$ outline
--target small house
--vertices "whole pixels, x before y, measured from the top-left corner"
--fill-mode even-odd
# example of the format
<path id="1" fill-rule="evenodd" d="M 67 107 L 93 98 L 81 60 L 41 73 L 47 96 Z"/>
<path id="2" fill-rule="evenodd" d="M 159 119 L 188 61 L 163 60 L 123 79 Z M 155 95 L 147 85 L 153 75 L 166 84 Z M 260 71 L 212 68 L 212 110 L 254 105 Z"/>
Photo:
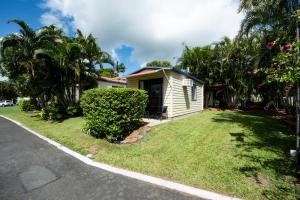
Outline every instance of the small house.
<path id="1" fill-rule="evenodd" d="M 110 78 L 106 77 L 98 77 L 97 80 L 97 87 L 100 88 L 125 88 L 126 86 L 126 79 L 119 77 Z"/>
<path id="2" fill-rule="evenodd" d="M 198 112 L 203 110 L 204 90 L 204 82 L 191 75 L 187 72 L 174 67 L 145 67 L 126 76 L 127 80 L 127 88 L 137 88 L 146 90 L 148 93 L 148 103 L 145 114 L 151 116 L 162 116 L 166 118 L 172 118 L 193 113 Z"/>

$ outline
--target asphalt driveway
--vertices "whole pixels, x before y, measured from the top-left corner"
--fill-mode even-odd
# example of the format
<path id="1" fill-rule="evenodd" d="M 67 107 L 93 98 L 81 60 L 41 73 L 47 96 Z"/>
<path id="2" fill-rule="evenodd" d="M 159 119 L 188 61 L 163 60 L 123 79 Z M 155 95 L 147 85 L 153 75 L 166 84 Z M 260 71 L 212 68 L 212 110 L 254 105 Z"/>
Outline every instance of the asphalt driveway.
<path id="1" fill-rule="evenodd" d="M 19 200 L 93 200 L 115 200 L 156 199 L 160 200 L 171 199 L 189 200 L 198 198 L 185 194 L 170 190 L 154 185 L 127 177 L 89 166 L 56 148 L 13 123 L 5 119 L 0 117 L 0 200 L 6 200 L 10 199 Z"/>

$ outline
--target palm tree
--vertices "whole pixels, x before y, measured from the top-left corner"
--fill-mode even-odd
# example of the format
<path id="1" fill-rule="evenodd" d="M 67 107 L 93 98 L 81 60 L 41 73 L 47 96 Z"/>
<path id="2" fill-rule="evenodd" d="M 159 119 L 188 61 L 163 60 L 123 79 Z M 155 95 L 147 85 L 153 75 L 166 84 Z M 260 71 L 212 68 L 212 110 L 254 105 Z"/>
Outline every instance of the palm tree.
<path id="1" fill-rule="evenodd" d="M 122 73 L 124 73 L 126 68 L 124 64 L 125 63 L 119 63 L 118 61 L 113 65 L 113 69 L 117 74 L 121 72 Z"/>
<path id="2" fill-rule="evenodd" d="M 24 21 L 18 20 L 11 20 L 10 23 L 15 23 L 21 27 L 20 33 L 16 34 L 11 34 L 5 37 L 1 42 L 1 73 L 5 75 L 10 79 L 15 81 L 21 85 L 24 92 L 34 99 L 38 98 L 42 104 L 42 106 L 54 96 L 58 97 L 59 104 L 65 108 L 70 104 L 74 104 L 76 101 L 75 96 L 76 92 L 76 88 L 79 84 L 79 92 L 84 87 L 91 87 L 96 77 L 96 71 L 95 67 L 97 64 L 101 65 L 105 62 L 115 65 L 108 53 L 102 52 L 96 43 L 96 39 L 90 34 L 85 38 L 79 29 L 75 37 L 67 37 L 63 35 L 63 31 L 57 28 L 53 25 L 43 27 L 35 31 L 27 25 Z M 118 70 L 122 68 L 118 63 Z"/>
<path id="3" fill-rule="evenodd" d="M 55 46 L 59 38 L 61 38 L 62 31 L 52 26 L 42 28 L 37 31 L 35 31 L 27 25 L 24 21 L 15 19 L 8 22 L 10 23 L 14 23 L 20 26 L 20 33 L 11 34 L 5 37 L 1 42 L 1 64 L 2 72 L 10 79 L 18 81 L 22 81 L 27 80 L 23 83 L 29 96 L 33 98 L 37 98 L 39 96 L 45 96 L 41 93 L 48 93 L 51 86 L 47 84 L 48 80 L 42 75 L 45 74 L 45 65 L 48 61 L 50 51 L 55 50 Z"/>
<path id="4" fill-rule="evenodd" d="M 246 38 L 240 38 L 233 41 L 226 37 L 223 40 L 212 45 L 201 47 L 195 47 L 191 49 L 186 46 L 183 53 L 179 60 L 182 67 L 188 69 L 197 77 L 205 81 L 206 92 L 213 89 L 211 88 L 217 88 L 213 91 L 220 101 L 221 106 L 226 107 L 236 107 L 240 99 L 249 99 L 250 94 L 253 92 L 254 83 L 251 81 L 256 64 L 256 59 L 255 53 L 257 49 L 256 41 L 252 41 Z M 211 91 L 205 95 L 210 95 L 205 97 L 206 101 L 210 100 Z"/>
<path id="5" fill-rule="evenodd" d="M 83 34 L 78 28 L 76 32 L 76 37 L 75 39 L 78 43 L 82 45 L 84 50 L 84 54 L 83 56 L 85 59 L 87 67 L 92 68 L 96 65 L 99 65 L 101 69 L 102 68 L 104 63 L 109 64 L 111 65 L 113 69 L 116 73 L 123 72 L 125 71 L 125 66 L 123 63 L 119 63 L 118 61 L 115 62 L 112 58 L 110 54 L 106 52 L 101 50 L 98 46 L 96 42 L 96 38 L 91 34 L 89 34 L 86 38 Z"/>
<path id="6" fill-rule="evenodd" d="M 33 99 L 38 99 L 42 107 L 56 95 L 58 103 L 64 110 L 70 105 L 77 103 L 75 99 L 79 87 L 79 94 L 84 89 L 92 88 L 95 83 L 96 73 L 96 65 L 103 66 L 103 63 L 110 63 L 114 68 L 116 72 L 124 71 L 125 67 L 122 63 L 115 63 L 108 53 L 101 51 L 96 42 L 96 40 L 91 33 L 86 38 L 79 29 L 74 37 L 68 37 L 64 36 L 63 31 L 53 25 L 43 27 L 35 31 L 27 25 L 24 21 L 18 20 L 12 20 L 8 23 L 14 23 L 20 26 L 20 33 L 14 34 L 10 34 L 3 39 L 0 43 L 0 72 L 11 80 L 15 81 L 17 86 L 21 88 L 24 95 L 29 96 Z"/>
<path id="7" fill-rule="evenodd" d="M 246 35 L 254 33 L 260 33 L 264 35 L 270 33 L 268 32 L 273 32 L 273 34 L 277 34 L 283 31 L 287 35 L 295 36 L 296 18 L 291 17 L 293 10 L 296 10 L 297 4 L 297 0 L 268 0 L 264 1 L 250 0 L 241 0 L 240 4 L 239 11 L 245 13 L 245 17 L 241 24 L 240 34 Z"/>

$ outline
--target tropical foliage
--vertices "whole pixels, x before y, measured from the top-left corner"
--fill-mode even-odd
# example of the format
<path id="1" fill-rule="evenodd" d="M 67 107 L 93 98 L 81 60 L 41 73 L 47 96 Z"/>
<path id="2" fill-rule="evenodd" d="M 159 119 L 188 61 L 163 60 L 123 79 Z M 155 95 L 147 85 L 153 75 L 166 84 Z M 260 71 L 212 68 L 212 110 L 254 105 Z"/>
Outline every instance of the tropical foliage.
<path id="1" fill-rule="evenodd" d="M 18 103 L 18 105 L 20 110 L 25 112 L 32 111 L 35 109 L 35 106 L 32 101 L 28 100 L 20 100 Z"/>
<path id="2" fill-rule="evenodd" d="M 169 61 L 165 61 L 156 60 L 149 62 L 146 64 L 146 66 L 151 67 L 151 66 L 154 67 L 168 67 L 172 66 L 170 62 Z"/>
<path id="3" fill-rule="evenodd" d="M 97 75 L 100 76 L 107 77 L 111 78 L 116 77 L 119 75 L 116 73 L 115 72 L 112 68 L 101 68 L 97 71 Z"/>
<path id="4" fill-rule="evenodd" d="M 241 0 L 240 4 L 239 11 L 244 13 L 245 17 L 241 24 L 241 28 L 237 37 L 232 40 L 226 37 L 222 40 L 206 46 L 196 47 L 191 47 L 185 46 L 182 55 L 179 59 L 179 67 L 187 69 L 196 76 L 206 82 L 206 91 L 213 91 L 213 93 L 207 92 L 205 100 L 209 101 L 211 95 L 220 102 L 220 106 L 225 107 L 237 107 L 240 102 L 250 102 L 255 97 L 259 97 L 264 105 L 272 104 L 276 107 L 283 104 L 283 99 L 286 93 L 286 83 L 290 83 L 289 88 L 296 82 L 289 79 L 298 80 L 300 75 L 295 72 L 295 58 L 296 48 L 298 44 L 293 42 L 296 40 L 296 17 L 293 17 L 297 6 L 297 1 L 293 0 L 270 0 L 266 1 L 246 0 Z M 289 54 L 286 49 L 291 47 L 294 47 Z"/>
<path id="5" fill-rule="evenodd" d="M 0 100 L 11 100 L 17 97 L 18 96 L 16 88 L 14 84 L 13 83 L 4 81 L 0 81 Z"/>
<path id="6" fill-rule="evenodd" d="M 219 88 L 217 95 L 222 107 L 236 107 L 240 99 L 248 99 L 256 92 L 255 87 L 255 81 L 254 76 L 256 76 L 257 64 L 257 57 L 256 55 L 259 48 L 259 42 L 255 39 L 249 39 L 245 37 L 233 40 L 226 37 L 221 41 L 207 46 L 190 48 L 186 46 L 180 59 L 179 60 L 179 66 L 187 69 L 195 75 L 206 82 L 206 88 L 217 87 Z"/>
<path id="7" fill-rule="evenodd" d="M 53 98 L 57 98 L 57 107 L 62 107 L 62 110 L 66 110 L 69 105 L 77 104 L 78 97 L 84 89 L 93 88 L 97 74 L 96 66 L 103 68 L 103 63 L 107 63 L 114 67 L 116 73 L 124 71 L 125 67 L 122 63 L 115 63 L 112 59 L 109 54 L 101 50 L 97 44 L 95 37 L 91 34 L 85 37 L 79 29 L 73 37 L 67 37 L 62 30 L 52 25 L 43 27 L 35 31 L 23 21 L 19 20 L 11 20 L 10 23 L 14 23 L 20 26 L 20 32 L 7 35 L 1 42 L 1 65 L 0 70 L 1 74 L 9 78 L 9 80 L 14 81 L 18 89 L 24 96 L 28 96 L 32 99 L 36 99 L 40 107 L 45 108 Z"/>

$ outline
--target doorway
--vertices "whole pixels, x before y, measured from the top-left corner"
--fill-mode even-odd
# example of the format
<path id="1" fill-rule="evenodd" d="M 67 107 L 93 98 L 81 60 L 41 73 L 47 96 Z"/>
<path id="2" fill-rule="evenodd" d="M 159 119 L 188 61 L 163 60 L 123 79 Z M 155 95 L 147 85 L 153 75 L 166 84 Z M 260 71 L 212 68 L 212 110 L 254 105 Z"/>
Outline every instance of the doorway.
<path id="1" fill-rule="evenodd" d="M 139 88 L 142 89 L 146 90 L 148 93 L 148 103 L 146 109 L 146 113 L 152 116 L 159 115 L 157 114 L 161 113 L 163 106 L 163 78 L 157 78 L 159 79 L 141 80 L 139 82 Z"/>

